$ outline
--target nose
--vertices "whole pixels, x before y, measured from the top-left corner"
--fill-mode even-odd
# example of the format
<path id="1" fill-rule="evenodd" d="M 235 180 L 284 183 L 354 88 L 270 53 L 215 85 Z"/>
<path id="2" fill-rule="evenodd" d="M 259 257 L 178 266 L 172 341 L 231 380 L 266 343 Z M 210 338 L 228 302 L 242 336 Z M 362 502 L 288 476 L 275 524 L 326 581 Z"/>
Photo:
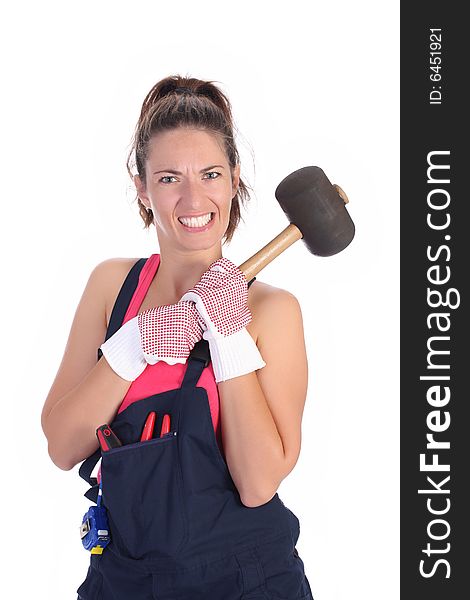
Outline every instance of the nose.
<path id="1" fill-rule="evenodd" d="M 188 177 L 180 188 L 180 206 L 190 212 L 196 212 L 208 208 L 207 194 L 205 193 L 202 182 Z"/>

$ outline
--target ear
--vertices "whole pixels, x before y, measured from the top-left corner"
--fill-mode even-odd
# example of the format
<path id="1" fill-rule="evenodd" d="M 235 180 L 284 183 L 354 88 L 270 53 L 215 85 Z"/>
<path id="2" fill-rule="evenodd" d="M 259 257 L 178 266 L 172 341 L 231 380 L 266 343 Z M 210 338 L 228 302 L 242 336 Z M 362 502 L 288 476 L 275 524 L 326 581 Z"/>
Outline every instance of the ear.
<path id="1" fill-rule="evenodd" d="M 240 165 L 239 163 L 235 165 L 234 169 L 232 169 L 232 199 L 236 194 L 237 192 L 239 187 L 240 173 Z"/>
<path id="2" fill-rule="evenodd" d="M 151 204 L 145 189 L 145 186 L 141 179 L 139 175 L 133 175 L 133 181 L 139 198 L 146 208 L 151 208 Z"/>

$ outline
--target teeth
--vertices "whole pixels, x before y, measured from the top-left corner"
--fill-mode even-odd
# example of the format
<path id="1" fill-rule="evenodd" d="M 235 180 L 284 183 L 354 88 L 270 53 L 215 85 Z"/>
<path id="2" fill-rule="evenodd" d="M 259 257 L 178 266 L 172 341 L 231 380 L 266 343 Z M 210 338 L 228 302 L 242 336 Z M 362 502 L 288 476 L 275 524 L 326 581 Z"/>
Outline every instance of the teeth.
<path id="1" fill-rule="evenodd" d="M 207 214 L 199 217 L 189 217 L 191 218 L 183 217 L 179 217 L 179 221 L 185 225 L 191 227 L 201 227 L 206 225 L 211 219 L 212 212 Z"/>

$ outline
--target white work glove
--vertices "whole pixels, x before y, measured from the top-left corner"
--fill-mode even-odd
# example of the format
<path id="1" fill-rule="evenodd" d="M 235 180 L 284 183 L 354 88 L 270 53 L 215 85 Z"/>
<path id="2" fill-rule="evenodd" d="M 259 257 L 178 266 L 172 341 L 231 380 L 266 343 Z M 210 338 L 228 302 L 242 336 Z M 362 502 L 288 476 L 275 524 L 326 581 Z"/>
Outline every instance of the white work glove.
<path id="1" fill-rule="evenodd" d="M 204 273 L 197 284 L 182 296 L 181 301 L 192 300 L 201 318 L 199 322 L 204 332 L 202 337 L 208 341 L 215 378 L 217 383 L 243 375 L 261 368 L 266 365 L 253 339 L 246 328 L 252 317 L 247 305 L 248 285 L 245 276 L 239 268 L 226 258 L 221 258 L 210 265 L 209 269 Z"/>
<path id="2" fill-rule="evenodd" d="M 178 363 L 185 363 L 193 347 L 202 337 L 203 331 L 198 321 L 199 315 L 193 303 L 188 301 L 180 301 L 175 304 L 152 308 L 139 314 L 125 323 L 117 332 L 102 344 L 100 348 L 111 367 L 119 376 L 128 381 L 134 381 L 144 370 L 148 364 L 154 364 L 159 361 L 163 361 L 171 365 Z"/>

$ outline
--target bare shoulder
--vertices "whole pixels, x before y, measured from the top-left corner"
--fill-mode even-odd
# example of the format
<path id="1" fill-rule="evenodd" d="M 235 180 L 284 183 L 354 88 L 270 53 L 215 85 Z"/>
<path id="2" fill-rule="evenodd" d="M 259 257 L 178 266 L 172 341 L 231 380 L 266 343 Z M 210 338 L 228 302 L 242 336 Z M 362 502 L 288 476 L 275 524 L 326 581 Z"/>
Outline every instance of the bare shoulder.
<path id="1" fill-rule="evenodd" d="M 93 271 L 92 276 L 97 278 L 100 282 L 100 286 L 105 300 L 106 325 L 109 323 L 111 313 L 117 297 L 124 281 L 131 268 L 140 258 L 118 258 L 110 258 L 103 261 L 97 265 Z"/>
<path id="2" fill-rule="evenodd" d="M 301 308 L 296 296 L 287 290 L 267 284 L 256 279 L 249 289 L 248 305 L 253 318 L 248 328 L 253 337 L 257 340 L 261 337 L 276 323 L 277 328 L 290 327 L 294 323 L 301 326 L 302 322 Z"/>
<path id="3" fill-rule="evenodd" d="M 292 302 L 297 300 L 294 294 L 285 289 L 274 286 L 258 280 L 255 280 L 249 289 L 249 292 L 257 303 L 265 301 L 275 302 L 289 299 Z"/>

